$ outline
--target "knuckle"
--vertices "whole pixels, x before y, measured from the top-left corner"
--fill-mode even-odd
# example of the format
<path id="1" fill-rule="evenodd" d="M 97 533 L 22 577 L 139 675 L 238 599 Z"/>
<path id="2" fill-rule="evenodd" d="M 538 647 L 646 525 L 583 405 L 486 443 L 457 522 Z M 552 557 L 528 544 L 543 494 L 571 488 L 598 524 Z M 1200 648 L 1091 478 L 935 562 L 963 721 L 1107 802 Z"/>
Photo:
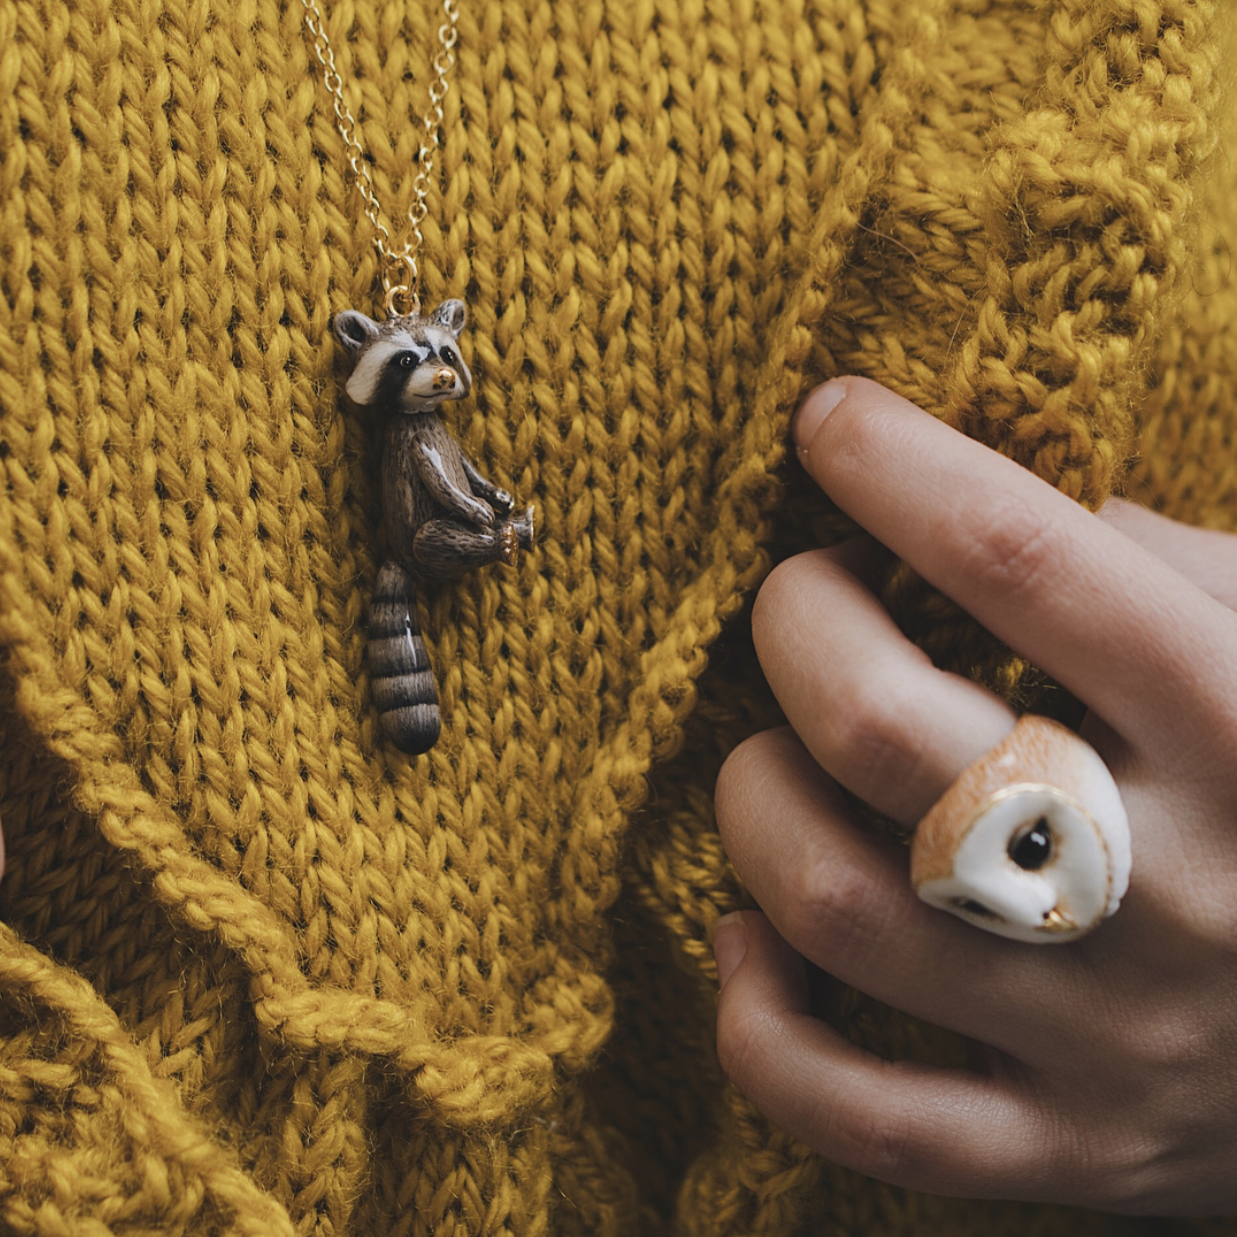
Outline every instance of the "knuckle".
<path id="1" fill-rule="evenodd" d="M 859 965 L 882 934 L 879 929 L 880 907 L 874 904 L 872 882 L 862 873 L 836 862 L 827 853 L 796 864 L 790 871 L 779 917 L 785 920 L 785 936 L 792 944 L 804 946 L 816 941 L 832 959 L 848 958 L 852 966 Z M 819 955 L 821 949 L 808 950 Z"/>
<path id="2" fill-rule="evenodd" d="M 1134 1213 L 1141 1211 L 1154 1192 L 1160 1153 L 1154 1136 L 1139 1119 L 1107 1121 L 1098 1126 L 1088 1112 L 1068 1103 L 1062 1108 L 1059 1097 L 1045 1091 L 1037 1111 L 1038 1119 L 1027 1130 L 1028 1147 L 1040 1181 L 1049 1182 L 1062 1200 L 1107 1210 Z M 1122 1087 L 1132 1087 L 1128 1077 Z M 1132 1097 L 1127 1093 L 1122 1100 L 1127 1103 Z"/>
<path id="3" fill-rule="evenodd" d="M 838 1159 L 853 1169 L 885 1181 L 901 1182 L 920 1179 L 928 1170 L 910 1118 L 907 1114 L 893 1114 L 877 1110 L 853 1114 L 846 1124 L 838 1130 Z"/>
<path id="4" fill-rule="evenodd" d="M 994 502 L 985 527 L 965 543 L 961 559 L 963 573 L 980 589 L 1004 597 L 1035 594 L 1044 588 L 1047 579 L 1062 561 L 1064 540 L 1054 520 L 1029 511 L 1026 504 L 1007 498 Z"/>
<path id="5" fill-rule="evenodd" d="M 1165 1201 L 1161 1191 L 1165 1168 L 1173 1159 L 1172 1153 L 1153 1135 L 1135 1124 L 1125 1131 L 1117 1128 L 1099 1133 L 1092 1131 L 1085 1135 L 1077 1131 L 1062 1138 L 1055 1158 L 1061 1169 L 1058 1180 L 1068 1180 L 1079 1201 L 1102 1210 L 1130 1214 L 1148 1214 L 1160 1208 Z"/>
<path id="6" fill-rule="evenodd" d="M 1159 1163 L 1130 1162 L 1092 1172 L 1088 1180 L 1087 1204 L 1106 1211 L 1130 1215 L 1147 1215 L 1165 1212 L 1165 1199 Z"/>
<path id="7" fill-rule="evenodd" d="M 841 780 L 859 793 L 874 787 L 900 784 L 913 779 L 923 738 L 917 727 L 918 714 L 908 703 L 906 682 L 902 679 L 888 683 L 889 676 L 866 666 L 863 678 L 836 685 L 831 697 L 832 706 L 822 718 L 822 742 L 828 748 L 823 754 L 827 767 L 834 769 Z"/>
<path id="8" fill-rule="evenodd" d="M 1056 1110 L 1054 1103 L 1045 1099 L 1037 1126 L 1027 1133 L 1043 1171 L 1072 1189 L 1075 1182 L 1090 1180 L 1097 1183 L 1109 1173 L 1105 1152 L 1093 1135 L 1069 1115 Z"/>

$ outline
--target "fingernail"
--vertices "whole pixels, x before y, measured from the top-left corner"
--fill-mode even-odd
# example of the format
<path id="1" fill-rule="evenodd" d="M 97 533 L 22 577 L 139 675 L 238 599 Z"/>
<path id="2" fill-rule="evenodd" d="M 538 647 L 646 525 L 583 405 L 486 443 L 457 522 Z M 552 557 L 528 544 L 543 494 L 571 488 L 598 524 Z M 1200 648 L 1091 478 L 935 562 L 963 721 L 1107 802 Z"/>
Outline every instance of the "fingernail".
<path id="1" fill-rule="evenodd" d="M 743 958 L 747 944 L 747 933 L 742 914 L 737 911 L 721 917 L 716 924 L 713 945 L 719 980 L 719 987 L 724 986 Z"/>
<path id="2" fill-rule="evenodd" d="M 823 422 L 846 395 L 847 387 L 841 380 L 833 379 L 812 391 L 797 411 L 792 422 L 792 435 L 798 452 L 805 451 Z"/>

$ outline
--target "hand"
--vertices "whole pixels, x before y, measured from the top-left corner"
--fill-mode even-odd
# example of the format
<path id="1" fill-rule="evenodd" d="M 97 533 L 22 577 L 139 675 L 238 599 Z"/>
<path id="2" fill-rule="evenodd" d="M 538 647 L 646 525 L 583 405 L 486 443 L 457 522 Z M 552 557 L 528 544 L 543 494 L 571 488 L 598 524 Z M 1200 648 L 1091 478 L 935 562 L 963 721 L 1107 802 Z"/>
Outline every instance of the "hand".
<path id="1" fill-rule="evenodd" d="M 805 466 L 829 496 L 874 536 L 799 556 L 776 568 L 758 595 L 752 625 L 760 661 L 792 727 L 755 736 L 732 754 L 717 783 L 717 819 L 729 855 L 765 913 L 744 912 L 719 925 L 718 1053 L 730 1078 L 772 1120 L 835 1161 L 893 1183 L 941 1194 L 1072 1203 L 1119 1211 L 1205 1214 L 1237 1209 L 1237 615 L 1225 606 L 1237 599 L 1237 538 L 1180 526 L 1122 503 L 1096 517 L 1009 460 L 964 437 L 869 380 L 847 379 L 812 393 L 793 426 Z M 838 786 L 912 827 L 959 773 L 1012 729 L 1015 714 L 993 694 L 937 668 L 901 635 L 873 592 L 886 546 L 1018 651 L 1056 678 L 1090 708 L 1081 732 L 1111 768 L 1131 817 L 1133 883 L 1117 915 L 1074 944 L 1031 946 L 992 936 L 917 901 L 909 885 L 905 849 L 860 827 Z M 854 1046 L 809 1013 L 803 958 L 879 1000 L 980 1042 L 983 1063 L 973 1071 L 884 1061 Z"/>

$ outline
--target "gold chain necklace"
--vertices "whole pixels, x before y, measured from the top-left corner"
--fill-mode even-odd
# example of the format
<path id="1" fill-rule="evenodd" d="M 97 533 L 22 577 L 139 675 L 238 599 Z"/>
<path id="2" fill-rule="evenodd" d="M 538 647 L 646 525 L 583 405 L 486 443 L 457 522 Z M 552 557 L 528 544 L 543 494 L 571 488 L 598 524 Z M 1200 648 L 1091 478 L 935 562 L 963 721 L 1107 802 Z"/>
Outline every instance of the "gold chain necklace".
<path id="1" fill-rule="evenodd" d="M 534 509 L 516 512 L 514 496 L 487 480 L 443 424 L 438 411 L 442 402 L 467 397 L 473 380 L 457 346 L 467 318 L 464 302 L 450 298 L 422 316 L 418 288 L 418 265 L 434 152 L 438 148 L 449 73 L 455 62 L 459 0 L 444 0 L 428 110 L 424 116 L 413 203 L 408 216 L 408 239 L 396 250 L 381 215 L 369 167 L 356 133 L 356 122 L 344 99 L 341 80 L 317 0 L 302 0 L 305 17 L 334 107 L 338 126 L 384 269 L 386 320 L 379 322 L 356 310 L 343 310 L 332 317 L 332 330 L 352 368 L 344 389 L 354 404 L 378 410 L 386 419 L 382 464 L 382 491 L 386 554 L 375 583 L 369 618 L 370 691 L 388 740 L 412 755 L 427 751 L 439 738 L 441 722 L 435 682 L 418 622 L 416 592 L 422 582 L 452 579 L 489 562 L 513 563 L 519 551 L 534 548 Z"/>
<path id="2" fill-rule="evenodd" d="M 374 242 L 382 262 L 386 312 L 389 316 L 396 312 L 396 302 L 402 297 L 408 298 L 411 314 L 419 311 L 417 256 L 423 242 L 421 227 L 427 213 L 427 200 L 435 155 L 444 118 L 443 104 L 449 89 L 448 75 L 455 63 L 454 51 L 458 38 L 458 0 L 443 0 L 444 21 L 438 28 L 439 47 L 433 59 L 434 78 L 429 87 L 430 105 L 423 118 L 417 175 L 414 182 L 414 200 L 408 214 L 409 235 L 400 251 L 393 250 L 390 232 L 384 223 L 366 156 L 356 136 L 356 121 L 344 98 L 342 79 L 336 67 L 334 53 L 317 0 L 302 0 L 305 24 L 312 36 L 314 49 L 323 71 L 323 81 L 333 97 L 337 127 L 344 142 L 357 189 L 365 202 L 365 211 L 374 231 Z"/>

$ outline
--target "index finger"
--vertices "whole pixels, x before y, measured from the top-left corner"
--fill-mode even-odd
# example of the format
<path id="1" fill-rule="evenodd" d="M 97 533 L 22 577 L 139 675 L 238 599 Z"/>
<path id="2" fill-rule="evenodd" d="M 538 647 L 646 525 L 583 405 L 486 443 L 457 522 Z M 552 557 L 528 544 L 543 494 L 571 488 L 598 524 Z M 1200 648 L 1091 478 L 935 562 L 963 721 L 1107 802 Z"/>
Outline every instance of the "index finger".
<path id="1" fill-rule="evenodd" d="M 845 377 L 813 391 L 795 417 L 794 433 L 805 467 L 839 507 L 1011 647 L 1057 679 L 1129 740 L 1164 742 L 1167 724 L 1174 745 L 1203 727 L 1213 737 L 1219 724 L 1233 725 L 1237 683 L 1237 618 L 1161 561 L 1021 466 L 944 425 L 906 400 L 869 380 Z"/>

